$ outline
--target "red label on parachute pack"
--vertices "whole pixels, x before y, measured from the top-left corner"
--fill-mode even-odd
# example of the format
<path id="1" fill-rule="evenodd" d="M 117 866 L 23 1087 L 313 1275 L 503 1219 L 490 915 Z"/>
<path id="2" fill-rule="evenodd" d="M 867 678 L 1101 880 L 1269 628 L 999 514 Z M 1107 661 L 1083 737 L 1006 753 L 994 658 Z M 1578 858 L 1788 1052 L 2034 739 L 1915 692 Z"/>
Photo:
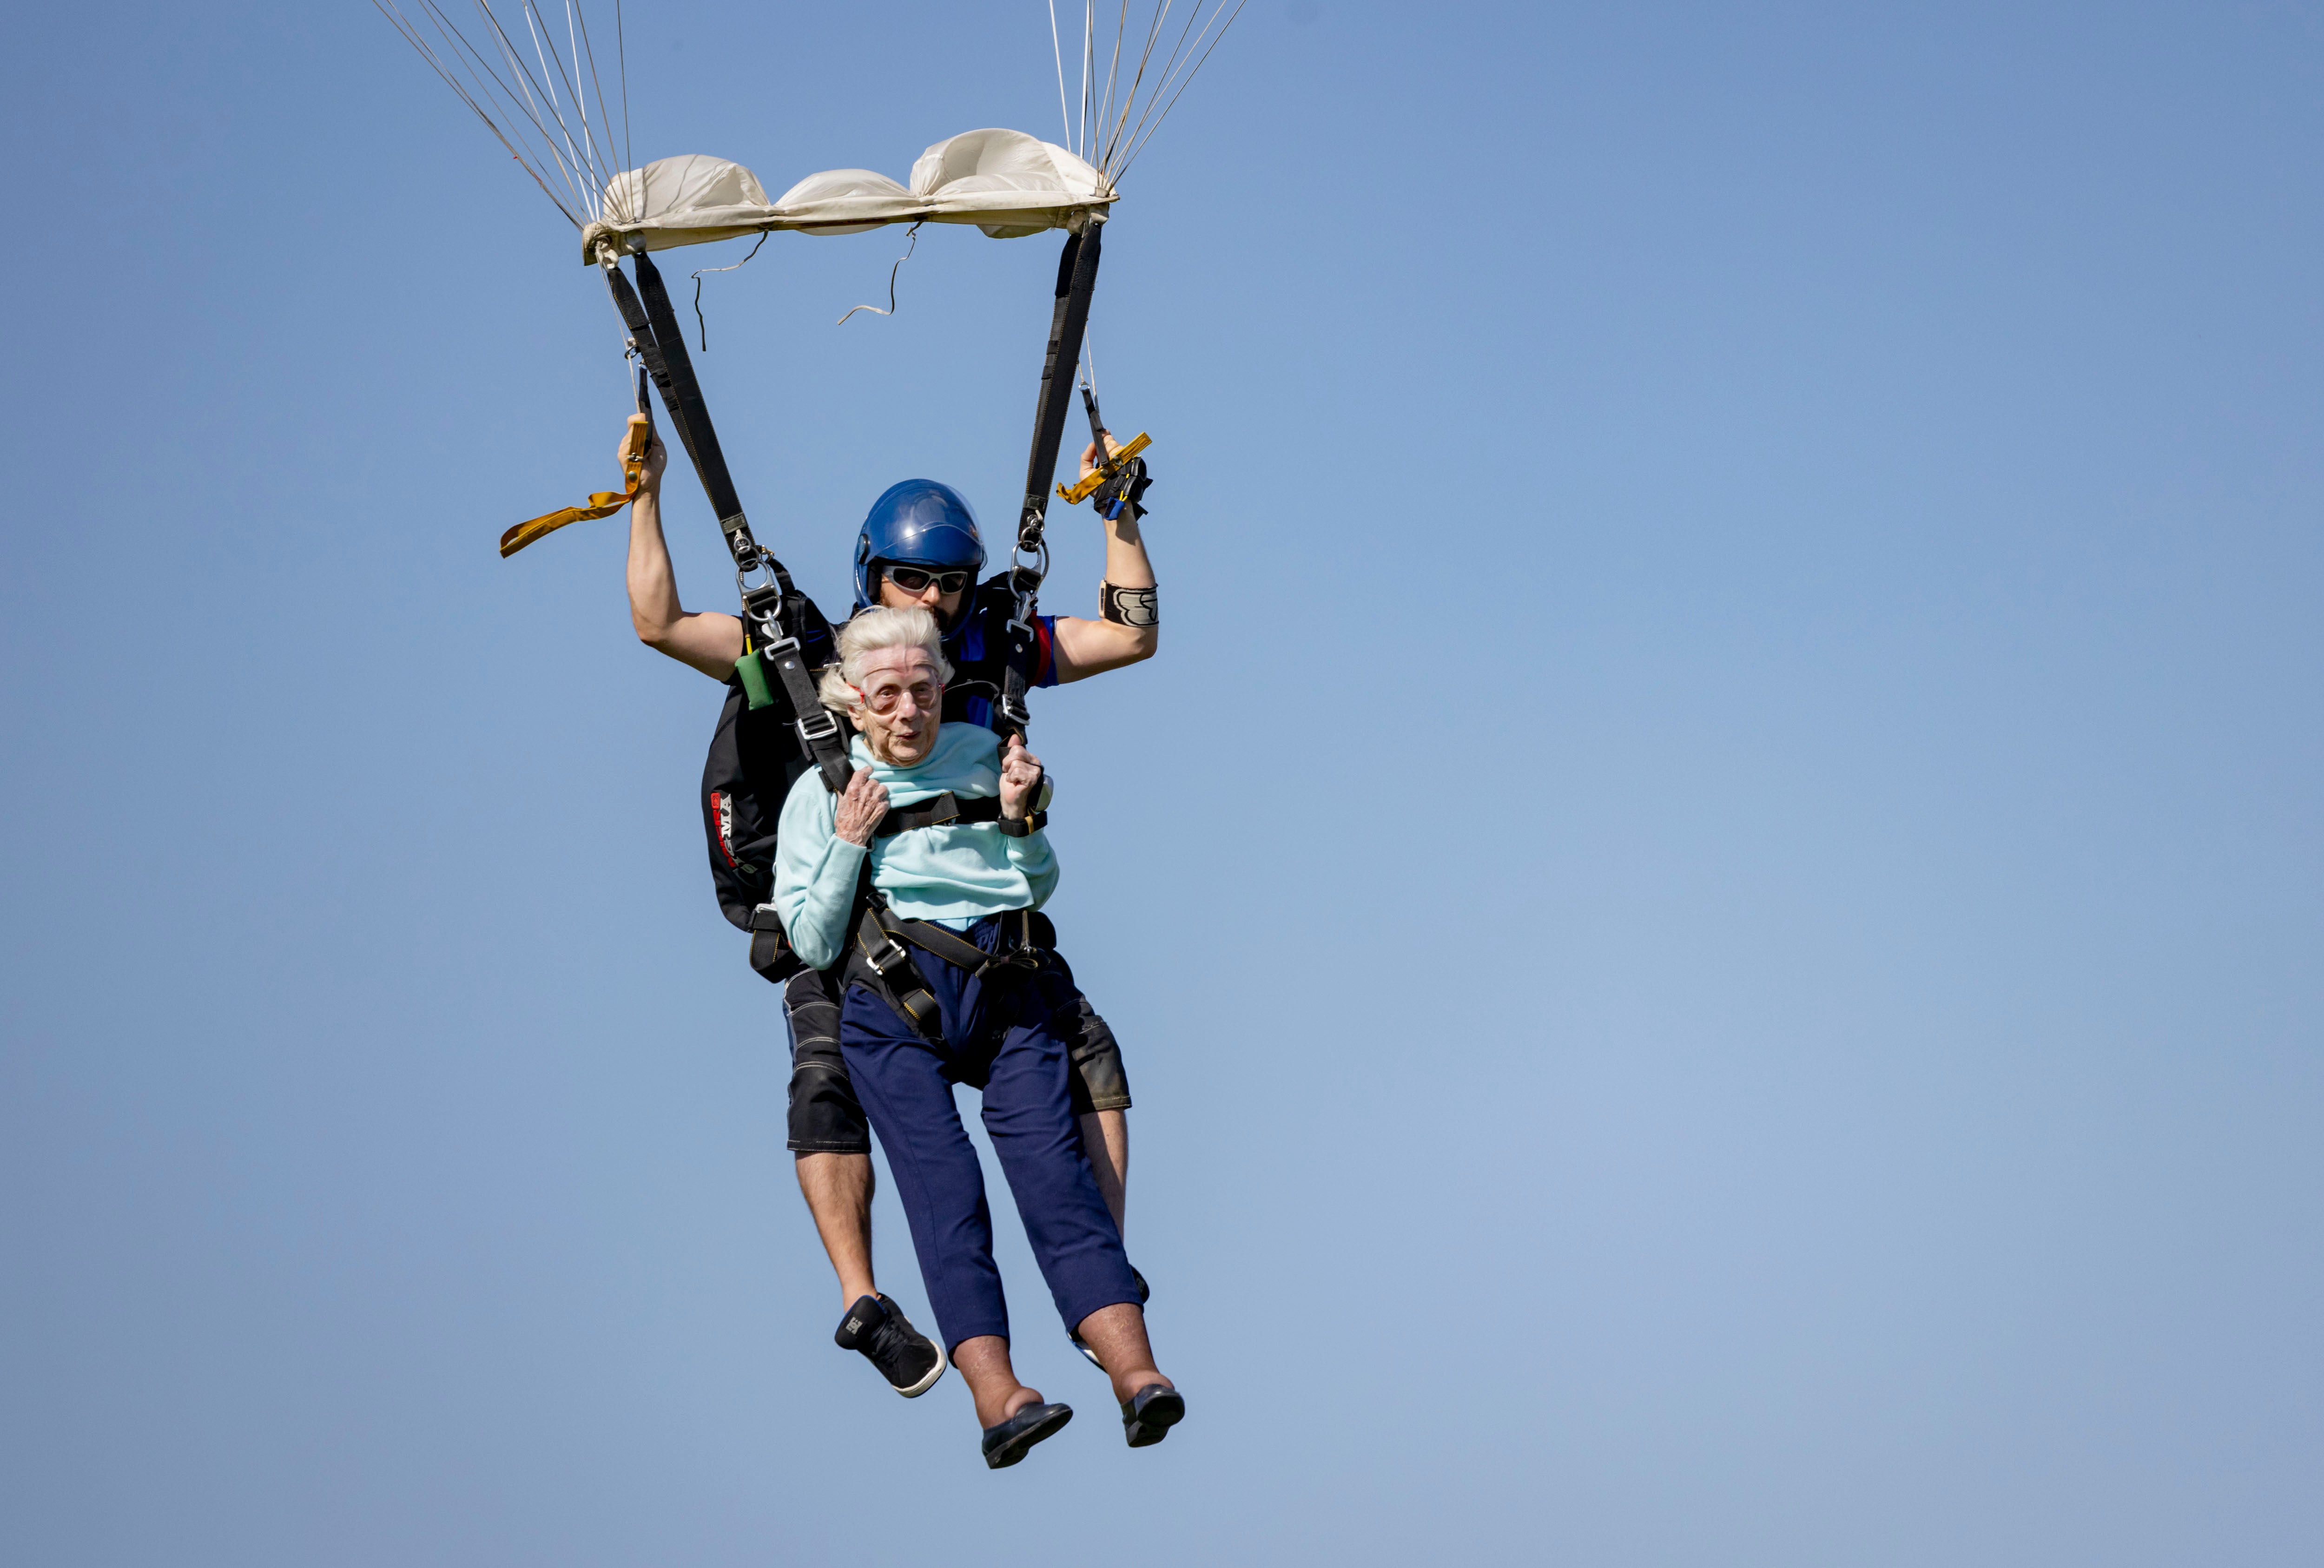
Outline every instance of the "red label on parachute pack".
<path id="1" fill-rule="evenodd" d="M 733 797 L 719 791 L 712 791 L 710 797 L 711 806 L 715 817 L 717 840 L 730 867 L 737 866 L 733 845 Z"/>

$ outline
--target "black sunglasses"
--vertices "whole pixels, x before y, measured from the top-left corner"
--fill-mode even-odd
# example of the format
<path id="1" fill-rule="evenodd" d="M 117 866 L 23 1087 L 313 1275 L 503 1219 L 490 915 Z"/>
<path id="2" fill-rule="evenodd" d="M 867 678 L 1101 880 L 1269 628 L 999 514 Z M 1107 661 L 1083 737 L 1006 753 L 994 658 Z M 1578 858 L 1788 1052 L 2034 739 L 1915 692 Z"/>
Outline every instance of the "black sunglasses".
<path id="1" fill-rule="evenodd" d="M 967 570 L 933 572 L 922 567 L 898 565 L 885 567 L 885 577 L 907 594 L 920 594 L 933 582 L 943 595 L 963 592 L 972 580 L 973 573 Z"/>

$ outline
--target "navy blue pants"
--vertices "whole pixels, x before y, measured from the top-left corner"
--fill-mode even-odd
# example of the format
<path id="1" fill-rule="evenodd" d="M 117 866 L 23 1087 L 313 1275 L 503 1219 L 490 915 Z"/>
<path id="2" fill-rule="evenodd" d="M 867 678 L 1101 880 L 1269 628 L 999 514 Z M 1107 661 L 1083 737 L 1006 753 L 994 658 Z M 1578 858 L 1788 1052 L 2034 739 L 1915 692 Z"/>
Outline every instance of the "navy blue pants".
<path id="1" fill-rule="evenodd" d="M 883 1152 L 911 1231 L 925 1287 L 948 1353 L 970 1337 L 1010 1334 L 1004 1292 L 992 1255 L 991 1222 L 978 1157 L 956 1111 L 952 1086 L 964 1083 L 982 1091 L 982 1120 L 1058 1313 L 1069 1330 L 1103 1306 L 1139 1299 L 1117 1228 L 1101 1195 L 1070 1101 L 1069 1041 L 1052 1028 L 1056 1011 L 1029 972 L 1011 967 L 982 980 L 915 948 L 911 955 L 938 1001 L 944 1044 L 933 1047 L 882 1001 L 860 984 L 846 987 L 839 1038 L 848 1072 Z M 991 952 L 999 941 L 1000 917 L 978 923 L 966 938 Z"/>

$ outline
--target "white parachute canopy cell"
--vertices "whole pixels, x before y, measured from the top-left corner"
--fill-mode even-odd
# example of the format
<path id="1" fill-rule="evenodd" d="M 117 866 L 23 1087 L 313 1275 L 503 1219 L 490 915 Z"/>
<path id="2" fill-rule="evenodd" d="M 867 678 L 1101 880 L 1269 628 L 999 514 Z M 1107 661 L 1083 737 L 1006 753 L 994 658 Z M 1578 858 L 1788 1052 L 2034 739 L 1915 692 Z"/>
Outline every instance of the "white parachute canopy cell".
<path id="1" fill-rule="evenodd" d="M 1133 23 L 1128 0 L 1110 17 L 1086 0 L 1075 63 L 1081 87 L 1078 115 L 1067 97 L 1067 69 L 1055 0 L 1047 0 L 1065 146 L 1001 128 L 967 132 L 927 149 L 905 185 L 869 170 L 836 170 L 807 177 L 770 203 L 753 171 L 730 161 L 698 155 L 638 163 L 633 159 L 622 5 L 599 5 L 594 27 L 588 0 L 373 0 L 390 23 L 466 106 L 583 238 L 589 260 L 787 228 L 812 234 L 851 234 L 900 221 L 974 224 L 994 237 L 1017 237 L 1102 219 L 1126 173 L 1238 17 L 1246 0 L 1152 0 L 1143 22 Z"/>
<path id="2" fill-rule="evenodd" d="M 738 163 L 698 154 L 662 159 L 615 175 L 604 188 L 601 221 L 585 226 L 584 260 L 597 261 L 602 245 L 622 254 L 660 250 L 779 229 L 824 235 L 854 234 L 896 222 L 973 224 L 991 237 L 1019 237 L 1078 224 L 1118 198 L 1098 169 L 1063 147 L 1013 130 L 988 128 L 964 133 L 929 147 L 914 164 L 908 186 L 869 170 L 844 169 L 807 175 L 770 203 L 756 175 Z"/>

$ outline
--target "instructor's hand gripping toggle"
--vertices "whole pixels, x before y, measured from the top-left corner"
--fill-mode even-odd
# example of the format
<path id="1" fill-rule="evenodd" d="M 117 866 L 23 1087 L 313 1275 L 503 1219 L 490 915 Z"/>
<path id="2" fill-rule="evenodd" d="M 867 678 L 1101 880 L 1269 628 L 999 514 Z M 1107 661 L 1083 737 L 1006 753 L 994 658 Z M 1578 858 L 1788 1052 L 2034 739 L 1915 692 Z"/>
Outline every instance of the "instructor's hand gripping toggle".
<path id="1" fill-rule="evenodd" d="M 1059 484 L 1057 493 L 1070 504 L 1079 503 L 1120 475 L 1124 468 L 1151 444 L 1149 436 L 1142 431 L 1127 444 L 1115 447 L 1108 436 L 1104 443 L 1111 454 L 1102 458 L 1097 466 L 1071 488 Z"/>

